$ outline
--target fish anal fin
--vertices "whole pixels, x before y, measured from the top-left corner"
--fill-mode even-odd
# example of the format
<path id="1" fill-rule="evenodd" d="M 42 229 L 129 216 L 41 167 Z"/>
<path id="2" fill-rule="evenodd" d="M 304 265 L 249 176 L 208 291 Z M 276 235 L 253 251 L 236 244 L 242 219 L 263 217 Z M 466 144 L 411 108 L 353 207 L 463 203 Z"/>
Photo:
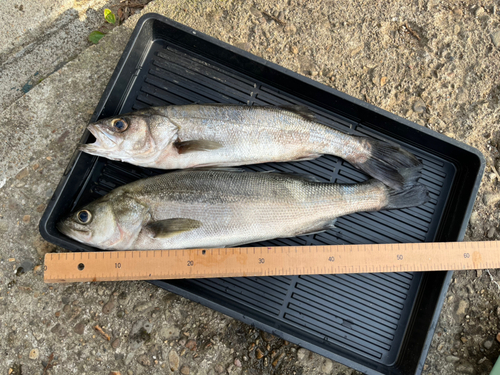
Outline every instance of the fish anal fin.
<path id="1" fill-rule="evenodd" d="M 336 218 L 332 220 L 327 222 L 323 222 L 319 224 L 316 224 L 310 227 L 305 229 L 295 236 L 299 236 L 312 235 L 324 232 L 330 229 L 335 228 L 335 223 L 337 219 L 338 218 Z"/>
<path id="2" fill-rule="evenodd" d="M 218 149 L 222 147 L 221 143 L 215 141 L 203 140 L 188 140 L 190 141 L 176 142 L 175 141 L 174 146 L 176 147 L 179 154 L 183 154 L 191 152 L 200 151 L 207 151 L 214 150 Z"/>
<path id="3" fill-rule="evenodd" d="M 202 224 L 200 221 L 192 219 L 184 218 L 172 218 L 174 219 L 169 219 L 157 221 L 151 223 L 145 226 L 144 229 L 148 234 L 151 237 L 156 239 L 169 238 L 179 234 L 199 228 Z"/>
<path id="4" fill-rule="evenodd" d="M 323 155 L 323 154 L 316 153 L 312 153 L 302 157 L 297 158 L 292 161 L 304 161 L 313 160 Z"/>

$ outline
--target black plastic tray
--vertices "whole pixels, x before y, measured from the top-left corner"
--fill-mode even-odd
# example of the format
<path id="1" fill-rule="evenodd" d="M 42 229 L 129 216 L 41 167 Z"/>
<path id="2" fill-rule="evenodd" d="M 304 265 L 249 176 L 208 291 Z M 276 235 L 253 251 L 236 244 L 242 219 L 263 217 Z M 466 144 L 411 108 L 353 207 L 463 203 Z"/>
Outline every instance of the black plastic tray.
<path id="1" fill-rule="evenodd" d="M 334 229 L 325 233 L 259 243 L 254 246 L 267 246 L 451 241 L 462 240 L 484 168 L 484 159 L 477 150 L 410 122 L 158 15 L 149 13 L 141 18 L 95 111 L 93 120 L 150 106 L 212 102 L 274 105 L 287 104 L 305 104 L 317 115 L 318 121 L 348 133 L 369 135 L 399 143 L 422 160 L 424 167 L 420 181 L 428 187 L 432 200 L 421 207 L 372 213 L 359 213 L 339 218 Z M 153 284 L 193 300 L 368 374 L 420 374 L 451 277 L 451 272 L 416 272 L 351 275 L 335 275 L 154 281 Z M 40 232 L 46 240 L 72 251 L 96 251 L 64 236 L 56 230 L 55 223 L 70 211 L 95 199 L 116 187 L 159 172 L 76 152 L 40 222 Z M 312 174 L 324 181 L 350 183 L 363 181 L 368 178 L 346 162 L 332 156 L 325 156 L 313 161 L 249 166 L 248 170 L 273 170 Z M 94 138 L 86 130 L 82 142 L 92 142 Z"/>

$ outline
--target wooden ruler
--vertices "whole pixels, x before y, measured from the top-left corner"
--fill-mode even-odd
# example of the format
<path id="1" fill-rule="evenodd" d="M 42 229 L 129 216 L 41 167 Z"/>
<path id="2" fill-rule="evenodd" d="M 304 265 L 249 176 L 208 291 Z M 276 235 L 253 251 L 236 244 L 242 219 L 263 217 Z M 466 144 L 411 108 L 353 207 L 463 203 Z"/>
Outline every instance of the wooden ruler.
<path id="1" fill-rule="evenodd" d="M 51 253 L 45 255 L 44 280 L 48 283 L 88 282 L 130 280 L 150 280 L 196 278 L 240 277 L 261 276 L 361 273 L 424 271 L 455 270 L 500 268 L 500 241 L 489 241 L 485 242 L 464 242 L 352 245 L 277 247 L 251 247 L 177 250 L 121 251 L 110 251 L 79 253 Z"/>

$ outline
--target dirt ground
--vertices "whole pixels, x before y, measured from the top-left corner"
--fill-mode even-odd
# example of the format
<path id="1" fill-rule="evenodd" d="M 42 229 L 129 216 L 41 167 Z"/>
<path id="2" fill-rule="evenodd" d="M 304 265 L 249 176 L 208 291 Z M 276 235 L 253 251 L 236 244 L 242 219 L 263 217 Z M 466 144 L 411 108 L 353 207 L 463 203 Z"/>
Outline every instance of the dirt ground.
<path id="1" fill-rule="evenodd" d="M 372 0 L 309 1 L 303 0 L 209 1 L 152 1 L 145 10 L 159 13 L 360 99 L 479 149 L 487 160 L 486 170 L 464 240 L 499 240 L 500 123 L 500 3 L 496 1 L 447 1 L 427 0 L 377 2 Z M 6 152 L 2 156 L 7 162 L 5 175 L 0 176 L 0 319 L 4 328 L 0 330 L 0 374 L 107 374 L 115 370 L 125 374 L 322 374 L 353 375 L 359 373 L 206 308 L 142 282 L 82 284 L 48 286 L 44 284 L 40 267 L 43 254 L 49 251 L 63 251 L 39 239 L 37 226 L 45 204 L 52 194 L 100 95 L 76 106 L 70 103 L 85 100 L 85 92 L 66 93 L 59 102 L 46 104 L 44 111 L 60 109 L 65 116 L 72 113 L 64 104 L 82 114 L 69 125 L 61 118 L 61 126 L 73 126 L 68 133 L 47 125 L 47 136 L 36 138 L 42 146 L 30 144 L 28 168 L 16 174 L 19 163 L 10 162 Z M 423 371 L 425 375 L 488 374 L 500 353 L 500 270 L 455 272 Z M 113 69 L 95 65 L 100 53 L 120 56 L 133 24 L 129 24 L 121 36 L 106 36 L 117 43 L 105 48 L 106 42 L 72 63 L 105 81 L 96 83 L 101 93 Z M 7 140 L 13 144 L 23 141 L 24 133 L 20 132 Z M 28 97 L 27 104 L 16 108 L 31 117 Z M 97 325 L 110 336 L 110 340 L 93 328 Z M 81 88 L 76 81 L 68 81 L 69 85 Z M 8 121 L 4 126 L 21 126 Z M 2 114 L 12 116 L 12 109 Z M 83 65 L 88 57 L 90 67 Z"/>

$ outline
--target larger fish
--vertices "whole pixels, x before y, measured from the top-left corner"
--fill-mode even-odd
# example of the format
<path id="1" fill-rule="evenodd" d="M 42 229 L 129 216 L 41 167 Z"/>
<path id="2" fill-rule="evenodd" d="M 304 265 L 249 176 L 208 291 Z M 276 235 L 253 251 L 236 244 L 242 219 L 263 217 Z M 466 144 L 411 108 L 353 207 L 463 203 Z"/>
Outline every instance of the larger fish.
<path id="1" fill-rule="evenodd" d="M 212 170 L 189 170 L 169 173 L 145 179 L 117 188 L 98 200 L 75 212 L 58 224 L 58 229 L 71 238 L 98 248 L 122 250 L 139 249 L 165 249 L 232 246 L 281 237 L 291 237 L 320 231 L 330 228 L 337 217 L 359 211 L 370 211 L 400 208 L 421 205 L 428 200 L 427 188 L 420 184 L 404 186 L 402 190 L 392 190 L 378 180 L 371 180 L 362 184 L 344 185 L 315 182 L 303 177 L 285 174 Z"/>
<path id="2" fill-rule="evenodd" d="M 285 107 L 273 107 L 209 104 L 159 107 L 155 107 L 116 117 L 104 119 L 89 125 L 88 129 L 96 138 L 95 143 L 82 145 L 80 149 L 88 153 L 141 166 L 165 169 L 181 169 L 198 167 L 233 166 L 249 164 L 313 159 L 325 154 L 336 155 L 346 160 L 369 175 L 396 189 L 401 189 L 405 181 L 404 174 L 418 174 L 420 162 L 410 153 L 397 146 L 370 138 L 348 135 L 314 121 L 314 115 L 305 107 L 297 106 Z"/>

